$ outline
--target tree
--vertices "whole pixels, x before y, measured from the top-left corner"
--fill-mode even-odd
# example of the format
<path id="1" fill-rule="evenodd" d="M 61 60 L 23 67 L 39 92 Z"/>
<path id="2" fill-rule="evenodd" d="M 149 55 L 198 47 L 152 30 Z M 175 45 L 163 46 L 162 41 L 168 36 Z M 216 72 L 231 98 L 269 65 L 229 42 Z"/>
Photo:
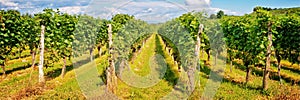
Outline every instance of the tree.
<path id="1" fill-rule="evenodd" d="M 253 11 L 254 12 L 256 12 L 260 10 L 264 10 L 269 11 L 274 10 L 272 8 L 266 7 L 265 7 L 258 6 L 254 8 Z M 276 9 L 277 8 L 274 9 L 275 11 Z"/>
<path id="2" fill-rule="evenodd" d="M 52 29 L 49 27 L 51 26 L 51 22 L 50 18 L 52 17 L 53 11 L 52 9 L 43 9 L 44 13 L 36 14 L 35 16 L 39 22 L 40 27 L 41 25 L 40 40 L 40 61 L 38 66 L 39 70 L 39 83 L 45 83 L 44 73 L 43 69 L 44 63 L 44 51 L 46 44 L 45 46 L 45 42 L 46 38 L 45 40 L 46 27 L 50 29 L 48 30 Z M 49 40 L 48 38 L 47 40 Z"/>
<path id="3" fill-rule="evenodd" d="M 224 12 L 225 11 L 220 10 L 217 14 L 217 18 L 219 19 L 223 17 L 225 15 Z"/>
<path id="4" fill-rule="evenodd" d="M 182 65 L 182 66 L 178 66 L 178 70 L 181 71 L 182 68 L 180 67 L 183 67 L 184 71 L 185 70 L 189 69 L 185 66 L 185 61 L 183 60 L 187 60 L 193 57 L 193 56 L 195 57 L 194 53 L 192 54 L 194 55 L 188 54 L 195 51 L 192 50 L 194 50 L 195 44 L 188 31 L 185 27 L 181 25 L 180 21 L 176 19 L 174 19 L 172 20 L 167 22 L 162 25 L 161 26 L 158 30 L 158 32 L 164 41 L 163 41 L 166 46 L 166 48 L 171 48 L 174 52 L 174 56 L 175 56 L 174 60 L 177 61 L 178 65 Z M 180 56 L 179 53 L 181 54 L 186 56 Z M 189 49 L 184 49 L 186 48 L 191 48 Z M 175 44 L 176 45 L 171 45 L 171 44 Z M 177 51 L 178 53 L 178 54 L 176 53 Z"/>
<path id="5" fill-rule="evenodd" d="M 108 46 L 108 51 L 109 55 L 110 55 L 108 60 L 109 64 L 109 68 L 108 66 L 106 70 L 107 82 L 107 87 L 112 93 L 116 93 L 117 83 L 116 70 L 115 63 L 115 59 L 117 58 L 114 53 L 114 49 L 116 49 L 119 47 L 114 45 L 113 46 L 114 41 L 113 39 L 119 37 L 113 37 L 113 36 L 123 32 L 121 29 L 126 29 L 125 26 L 129 24 L 127 23 L 135 18 L 126 14 L 116 14 L 112 19 L 112 23 L 105 23 L 107 24 Z M 102 31 L 104 31 L 103 29 Z M 124 36 L 123 38 L 125 38 Z M 121 56 L 120 54 L 119 56 Z"/>
<path id="6" fill-rule="evenodd" d="M 212 19 L 217 19 L 217 15 L 215 14 L 211 14 L 209 18 Z"/>
<path id="7" fill-rule="evenodd" d="M 117 33 L 123 28 L 125 28 L 123 27 L 127 24 L 126 23 L 132 20 L 134 20 L 134 16 L 131 16 L 127 14 L 116 14 L 116 16 L 115 14 L 111 20 L 112 20 L 112 24 L 111 22 L 112 26 L 113 30 L 112 29 L 113 33 Z"/>
<path id="8" fill-rule="evenodd" d="M 265 32 L 258 28 L 262 28 L 257 26 L 260 24 L 255 20 L 256 16 L 257 15 L 244 15 L 246 16 L 238 17 L 234 17 L 224 18 L 225 22 L 222 22 L 222 26 L 227 46 L 228 47 L 232 50 L 236 50 L 241 53 L 242 56 L 237 56 L 242 58 L 239 59 L 242 59 L 244 64 L 245 65 L 247 74 L 246 75 L 246 83 L 249 81 L 251 73 L 251 67 L 250 65 L 257 63 L 261 60 L 263 60 L 265 56 L 264 51 L 265 53 L 265 44 L 267 40 L 267 37 L 265 37 Z"/>
<path id="9" fill-rule="evenodd" d="M 105 43 L 108 43 L 107 24 L 110 23 L 108 20 L 98 20 L 99 28 L 98 27 L 97 41 L 97 45 L 98 53 L 99 57 L 101 57 L 102 49 L 101 49 L 103 45 L 104 47 Z"/>
<path id="10" fill-rule="evenodd" d="M 5 76 L 6 74 L 5 68 L 8 57 L 11 53 L 12 52 L 12 48 L 16 47 L 20 47 L 20 44 L 22 40 L 23 42 L 23 38 L 21 34 L 22 33 L 21 26 L 22 24 L 21 19 L 21 15 L 19 11 L 13 10 L 3 11 L 5 10 L 0 10 L 0 22 L 1 26 L 0 35 L 1 39 L 0 37 L 0 66 L 2 67 L 3 73 Z"/>
<path id="11" fill-rule="evenodd" d="M 206 21 L 204 17 L 203 18 L 203 13 L 199 12 L 201 13 L 196 13 L 194 14 L 190 13 L 184 14 L 178 18 L 177 19 L 184 28 L 186 28 L 190 35 L 194 40 L 195 41 L 197 41 L 196 43 L 198 42 L 197 39 L 197 35 L 199 31 L 200 22 L 204 23 Z M 205 49 L 206 52 L 208 56 L 207 61 L 211 60 L 210 59 L 210 53 L 209 42 L 208 38 L 204 38 L 206 37 L 206 35 L 204 31 L 203 33 L 199 35 L 201 36 L 199 38 L 201 43 L 198 44 L 204 43 L 206 48 Z"/>
<path id="12" fill-rule="evenodd" d="M 134 19 L 134 16 L 131 16 L 127 14 L 117 14 L 113 16 L 112 21 L 118 23 L 122 25 L 124 25 L 130 20 Z"/>
<path id="13" fill-rule="evenodd" d="M 257 12 L 259 10 L 263 10 L 263 7 L 259 6 L 255 7 L 253 10 L 253 12 Z"/>
<path id="14" fill-rule="evenodd" d="M 76 27 L 77 28 L 74 32 L 75 38 L 73 44 L 73 49 L 75 56 L 81 56 L 81 55 L 86 53 L 86 51 L 89 51 L 90 59 L 90 61 L 93 61 L 93 55 L 94 49 L 98 42 L 97 40 L 99 33 L 99 22 L 94 18 L 90 16 L 86 15 L 81 15 L 79 16 L 78 17 L 78 21 Z"/>
<path id="15" fill-rule="evenodd" d="M 276 21 L 274 22 L 276 31 L 276 33 L 272 35 L 274 35 L 274 41 L 275 56 L 277 60 L 278 73 L 280 81 L 282 84 L 280 72 L 281 72 L 281 66 L 283 66 L 279 63 L 283 60 L 281 59 L 285 59 L 294 63 L 297 62 L 299 63 L 299 61 L 297 61 L 297 57 L 299 57 L 299 54 L 295 53 L 291 53 L 291 51 L 293 51 L 300 52 L 299 46 L 300 48 L 300 42 L 299 38 L 295 38 L 300 36 L 299 31 L 300 25 L 299 16 L 298 18 L 296 14 L 292 14 L 290 15 L 276 15 L 277 17 Z"/>
<path id="16" fill-rule="evenodd" d="M 108 24 L 108 36 L 109 44 L 108 42 L 109 47 L 108 45 L 109 48 L 108 53 L 109 51 L 110 58 L 108 58 L 109 66 L 106 71 L 107 79 L 106 77 L 107 81 L 107 85 L 108 91 L 109 89 L 112 93 L 116 93 L 117 82 L 115 70 L 114 57 L 112 53 L 113 53 L 113 48 L 112 46 L 113 42 L 112 38 L 113 38 L 112 32 L 112 28 L 111 24 Z"/>
<path id="17" fill-rule="evenodd" d="M 219 54 L 224 51 L 225 47 L 225 43 L 223 39 L 224 35 L 223 37 L 223 31 L 222 33 L 221 27 L 218 21 L 219 20 L 209 20 L 206 24 L 207 26 L 206 33 L 210 41 L 210 45 L 212 49 L 215 53 L 215 64 L 216 66 L 217 59 Z"/>
<path id="18" fill-rule="evenodd" d="M 258 16 L 256 16 L 257 26 L 254 30 L 263 35 L 264 37 L 264 39 L 260 41 L 264 41 L 265 43 L 266 51 L 263 51 L 266 53 L 264 53 L 266 57 L 265 58 L 265 64 L 266 64 L 264 69 L 263 80 L 263 88 L 265 91 L 268 87 L 268 83 L 270 70 L 271 64 L 271 56 L 272 50 L 271 50 L 273 46 L 273 32 L 275 32 L 274 25 L 274 18 L 272 14 L 270 14 L 270 12 L 263 10 L 259 10 L 254 13 Z"/>
<path id="19" fill-rule="evenodd" d="M 59 23 L 56 23 L 59 16 L 59 12 L 57 11 L 56 13 L 54 10 L 50 9 L 44 9 L 42 13 L 35 14 L 35 17 L 41 27 L 40 44 L 40 53 L 39 72 L 39 82 L 41 83 L 45 83 L 44 74 L 43 69 L 45 64 L 46 67 L 55 65 L 53 63 L 58 61 L 57 52 L 55 51 L 57 47 L 57 43 L 58 44 L 60 43 L 56 41 L 60 39 L 61 38 L 57 38 L 61 36 L 59 36 L 59 31 L 57 28 L 58 25 L 59 27 Z M 43 59 L 46 58 L 46 60 Z"/>
<path id="20" fill-rule="evenodd" d="M 23 15 L 21 19 L 22 19 L 23 25 L 22 23 L 22 28 L 23 32 L 22 37 L 24 37 L 24 41 L 23 39 L 22 44 L 24 44 L 24 46 L 22 47 L 29 46 L 30 52 L 31 52 L 32 60 L 32 65 L 31 67 L 33 68 L 35 64 L 36 52 L 38 48 L 40 37 L 39 38 L 40 30 L 41 30 L 39 24 L 36 19 L 32 16 L 28 14 L 24 14 L 26 15 Z"/>
<path id="21" fill-rule="evenodd" d="M 63 58 L 63 61 L 64 63 L 62 68 L 61 77 L 64 77 L 66 69 L 66 62 L 67 58 L 71 59 L 70 58 L 72 51 L 72 43 L 75 37 L 73 32 L 74 32 L 77 21 L 77 19 L 76 17 L 65 13 L 66 14 L 60 14 L 57 18 L 56 23 L 58 23 L 57 27 L 56 25 L 58 32 L 59 30 L 60 34 L 57 34 L 57 42 L 60 42 L 55 45 L 55 50 L 58 54 L 58 57 Z"/>

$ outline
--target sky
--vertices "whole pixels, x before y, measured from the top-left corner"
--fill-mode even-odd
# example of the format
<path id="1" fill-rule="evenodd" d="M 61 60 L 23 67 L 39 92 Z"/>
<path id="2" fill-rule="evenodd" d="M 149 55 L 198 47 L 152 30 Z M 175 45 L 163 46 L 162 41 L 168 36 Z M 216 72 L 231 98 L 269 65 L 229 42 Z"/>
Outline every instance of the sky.
<path id="1" fill-rule="evenodd" d="M 216 13 L 220 10 L 223 10 L 226 14 L 233 15 L 243 15 L 252 12 L 252 9 L 256 6 L 261 6 L 275 8 L 281 7 L 285 8 L 294 7 L 300 7 L 300 0 L 0 0 L 0 9 L 13 9 L 21 11 L 23 13 L 28 13 L 32 14 L 41 12 L 45 8 L 51 8 L 55 9 L 59 8 L 61 12 L 64 12 L 72 14 L 87 14 L 92 16 L 101 18 L 110 19 L 113 15 L 117 14 L 122 13 L 133 15 L 137 18 L 144 20 L 148 22 L 153 23 L 163 22 L 172 19 L 181 15 L 187 12 L 194 11 L 204 11 L 209 14 Z"/>

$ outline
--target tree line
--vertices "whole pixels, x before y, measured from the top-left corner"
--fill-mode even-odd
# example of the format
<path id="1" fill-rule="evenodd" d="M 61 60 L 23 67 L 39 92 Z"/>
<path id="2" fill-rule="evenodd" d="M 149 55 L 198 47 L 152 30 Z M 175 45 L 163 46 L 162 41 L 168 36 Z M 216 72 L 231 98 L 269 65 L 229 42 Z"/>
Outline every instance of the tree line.
<path id="1" fill-rule="evenodd" d="M 16 10 L 0 10 L 0 22 L 1 26 L 0 35 L 0 65 L 3 70 L 5 76 L 5 68 L 6 64 L 9 59 L 10 55 L 14 52 L 12 48 L 18 48 L 22 51 L 29 49 L 31 53 L 32 59 L 32 67 L 35 67 L 36 57 L 39 54 L 37 53 L 42 51 L 42 38 L 43 40 L 45 54 L 41 56 L 43 56 L 45 63 L 41 65 L 41 62 L 38 64 L 42 66 L 43 70 L 43 66 L 50 67 L 54 66 L 54 62 L 55 63 L 61 60 L 64 62 L 61 75 L 63 77 L 65 73 L 66 69 L 66 60 L 72 58 L 72 56 L 80 56 L 88 51 L 91 56 L 91 60 L 93 60 L 93 52 L 95 48 L 99 51 L 99 56 L 101 56 L 101 47 L 107 46 L 108 40 L 108 34 L 107 25 L 111 23 L 114 34 L 115 33 L 119 32 L 122 28 L 129 20 L 133 20 L 138 21 L 134 17 L 126 14 L 118 14 L 114 16 L 109 20 L 99 18 L 95 18 L 87 15 L 72 15 L 65 13 L 60 12 L 59 9 L 55 10 L 51 9 L 44 9 L 43 12 L 32 15 L 28 14 L 22 14 Z M 40 82 L 43 83 L 46 81 L 44 79 L 40 79 Z"/>
<path id="2" fill-rule="evenodd" d="M 225 16 L 224 12 L 220 11 L 217 15 L 208 17 L 203 12 L 191 12 L 184 14 L 179 17 L 162 24 L 159 24 L 159 28 L 152 26 L 141 20 L 137 19 L 132 16 L 124 14 L 118 14 L 113 16 L 111 20 L 96 18 L 86 15 L 72 15 L 51 9 L 44 9 L 43 12 L 32 15 L 28 14 L 22 14 L 18 11 L 14 10 L 0 10 L 0 22 L 1 26 L 0 35 L 0 65 L 5 73 L 5 67 L 13 48 L 19 48 L 23 50 L 28 49 L 31 51 L 32 59 L 32 66 L 33 68 L 36 60 L 37 51 L 41 51 L 42 38 L 44 39 L 45 55 L 45 67 L 51 67 L 56 62 L 63 60 L 64 64 L 62 68 L 62 77 L 64 76 L 66 64 L 66 60 L 71 58 L 71 56 L 79 56 L 88 52 L 90 55 L 90 60 L 93 60 L 93 54 L 95 47 L 99 51 L 98 55 L 101 56 L 102 52 L 101 47 L 108 46 L 109 36 L 108 24 L 112 26 L 111 32 L 114 34 L 116 42 L 124 42 L 129 41 L 134 42 L 140 35 L 145 40 L 148 33 L 157 29 L 159 34 L 170 35 L 169 39 L 163 38 L 167 45 L 166 50 L 172 51 L 172 56 L 177 63 L 181 64 L 185 64 L 189 59 L 194 57 L 199 58 L 199 51 L 206 52 L 208 56 L 207 62 L 210 61 L 211 50 L 215 55 L 215 59 L 220 58 L 220 53 L 227 49 L 228 56 L 230 63 L 234 59 L 241 59 L 246 67 L 246 84 L 249 80 L 249 77 L 251 73 L 252 65 L 262 64 L 264 67 L 263 89 L 267 89 L 267 81 L 269 76 L 272 54 L 277 59 L 278 69 L 278 73 L 280 77 L 280 61 L 284 59 L 294 63 L 300 63 L 300 44 L 299 35 L 300 23 L 299 14 L 295 13 L 275 15 L 271 12 L 257 7 L 253 13 L 242 16 Z M 142 45 L 137 45 L 130 50 L 124 49 L 130 45 L 125 45 L 119 44 L 114 48 L 120 51 L 127 50 L 128 55 L 137 49 Z M 190 52 L 194 50 L 196 55 L 186 55 L 181 58 L 178 55 L 183 52 Z M 191 40 L 182 43 L 187 37 L 191 37 Z M 180 49 L 186 45 L 194 45 L 188 48 Z M 128 40 L 124 40 L 123 36 L 128 36 Z M 124 55 L 123 52 L 118 52 L 115 54 Z M 180 44 L 182 47 L 175 46 L 174 44 Z M 182 33 L 182 35 L 171 35 Z M 127 58 L 131 56 L 123 56 Z M 187 70 L 189 68 L 182 68 Z"/>

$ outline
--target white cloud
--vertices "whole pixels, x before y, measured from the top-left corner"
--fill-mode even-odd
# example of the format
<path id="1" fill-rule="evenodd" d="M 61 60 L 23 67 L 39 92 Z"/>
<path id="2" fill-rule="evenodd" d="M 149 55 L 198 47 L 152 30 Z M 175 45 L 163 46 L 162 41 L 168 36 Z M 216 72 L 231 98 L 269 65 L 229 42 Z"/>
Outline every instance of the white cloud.
<path id="1" fill-rule="evenodd" d="M 207 8 L 208 8 L 210 4 L 210 0 L 185 0 L 185 4 L 188 8 L 192 9 Z"/>
<path id="2" fill-rule="evenodd" d="M 132 12 L 137 18 L 148 21 L 153 22 L 162 22 L 173 18 L 178 16 L 187 11 L 188 10 L 181 7 L 179 6 L 181 5 L 177 5 L 170 3 L 162 1 L 154 1 L 150 2 L 133 2 L 130 4 L 124 7 L 124 9 L 125 13 L 129 11 L 129 13 Z"/>
<path id="3" fill-rule="evenodd" d="M 27 3 L 23 3 L 19 5 L 20 9 L 26 9 L 31 8 L 35 8 L 31 2 L 25 2 Z"/>
<path id="4" fill-rule="evenodd" d="M 93 15 L 98 16 L 102 18 L 110 18 L 114 15 L 116 14 L 123 13 L 131 15 L 134 15 L 136 18 L 144 20 L 150 22 L 158 21 L 159 22 L 165 21 L 172 18 L 176 17 L 187 11 L 188 10 L 183 8 L 185 7 L 179 7 L 183 5 L 177 5 L 169 2 L 161 1 L 144 1 L 144 0 L 128 2 L 129 1 L 115 2 L 114 1 L 108 2 L 101 2 L 98 0 L 93 1 L 88 7 L 86 13 L 90 15 Z M 170 15 L 174 15 L 175 16 L 170 16 Z"/>
<path id="5" fill-rule="evenodd" d="M 184 13 L 192 11 L 205 11 L 209 14 L 216 13 L 220 10 L 222 10 L 227 14 L 234 15 L 238 15 L 239 13 L 225 9 L 213 8 L 210 7 L 210 0 L 187 0 L 183 3 L 171 2 L 161 1 L 141 0 L 129 2 L 128 1 L 116 2 L 113 1 L 109 2 L 108 1 L 104 3 L 99 1 L 100 0 L 96 0 L 90 4 L 93 4 L 89 6 L 88 9 L 87 13 L 90 15 L 98 16 L 102 18 L 111 18 L 113 15 L 123 13 L 131 15 L 134 15 L 136 18 L 144 20 L 150 22 L 163 22 L 179 16 L 183 14 Z"/>
<path id="6" fill-rule="evenodd" d="M 84 12 L 87 7 L 85 6 L 69 6 L 65 7 L 62 7 L 58 9 L 62 12 L 63 12 L 71 14 L 80 14 Z"/>
<path id="7" fill-rule="evenodd" d="M 209 8 L 210 13 L 214 13 L 215 14 L 219 11 L 221 10 L 224 11 L 225 14 L 232 15 L 241 15 L 243 14 L 233 11 L 224 9 L 216 8 Z"/>
<path id="8" fill-rule="evenodd" d="M 0 3 L 5 6 L 14 7 L 18 6 L 18 4 L 13 2 L 9 0 L 0 0 Z"/>

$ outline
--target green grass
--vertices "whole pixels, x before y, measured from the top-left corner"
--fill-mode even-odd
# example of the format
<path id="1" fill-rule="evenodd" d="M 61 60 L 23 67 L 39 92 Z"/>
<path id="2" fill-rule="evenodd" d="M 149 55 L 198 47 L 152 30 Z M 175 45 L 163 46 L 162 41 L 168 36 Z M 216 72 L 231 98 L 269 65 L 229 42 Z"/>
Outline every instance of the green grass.
<path id="1" fill-rule="evenodd" d="M 77 81 L 75 77 L 75 72 L 73 71 L 69 71 L 71 72 L 68 72 L 64 78 L 65 79 L 58 78 L 48 82 L 47 85 L 50 86 L 54 84 L 58 85 L 54 88 L 50 90 L 46 91 L 40 95 L 33 96 L 26 99 L 77 99 L 85 99 L 85 98 L 81 91 Z"/>
<path id="2" fill-rule="evenodd" d="M 226 64 L 225 72 L 223 80 L 214 97 L 214 99 L 236 100 L 244 99 L 248 100 L 257 99 L 269 99 L 277 97 L 281 92 L 285 90 L 285 88 L 291 87 L 289 83 L 284 82 L 283 85 L 279 85 L 279 81 L 275 80 L 269 80 L 269 89 L 265 91 L 261 90 L 262 82 L 262 77 L 260 76 L 255 75 L 251 75 L 249 84 L 244 84 L 246 75 L 246 72 L 243 71 L 237 68 L 233 68 L 232 72 L 230 72 L 230 66 Z M 204 72 L 204 68 L 203 68 L 201 73 L 200 74 L 200 79 L 201 85 L 200 87 L 201 88 L 197 87 L 189 99 L 193 100 L 197 100 L 200 99 L 204 91 L 204 88 L 207 84 L 208 77 L 209 75 L 208 74 Z M 205 69 L 208 71 L 215 66 L 206 66 L 204 66 L 209 68 Z M 299 86 L 294 87 L 298 87 L 294 89 L 299 89 Z M 204 67 L 203 63 L 202 67 Z M 291 74 L 293 73 L 289 73 L 287 74 Z"/>
<path id="3" fill-rule="evenodd" d="M 137 56 L 135 60 L 134 58 L 131 64 L 130 63 L 132 69 L 139 69 L 132 71 L 135 73 L 142 76 L 142 75 L 145 76 L 149 73 L 153 80 L 155 80 L 156 79 L 152 77 L 160 77 L 158 76 L 151 76 L 152 71 L 153 73 L 156 71 L 152 69 L 160 69 L 157 71 L 166 71 L 165 76 L 163 79 L 159 79 L 159 80 L 153 87 L 150 83 L 152 82 L 150 77 L 150 81 L 146 76 L 146 81 L 140 80 L 136 78 L 132 77 L 128 77 L 128 75 L 131 76 L 129 72 L 124 71 L 122 77 L 125 80 L 118 80 L 118 88 L 117 95 L 122 99 L 131 99 L 136 100 L 148 98 L 149 99 L 157 99 L 161 98 L 171 92 L 172 88 L 174 84 L 172 80 L 179 76 L 178 75 L 174 75 L 170 74 L 172 73 L 174 74 L 173 69 L 175 68 L 174 63 L 173 61 L 170 61 L 171 57 L 165 54 L 167 53 L 162 50 L 161 38 L 160 40 L 155 34 L 148 39 L 146 44 L 145 45 L 141 50 L 141 54 L 137 54 Z M 133 83 L 131 83 L 135 85 L 131 86 L 126 83 L 126 82 L 130 81 L 134 80 L 137 84 Z M 144 88 L 140 87 L 134 87 L 134 86 L 138 86 L 142 84 L 146 85 L 145 86 Z M 159 57 L 164 57 L 165 59 L 163 63 L 160 62 L 162 61 Z M 158 67 L 163 67 L 161 66 L 165 66 L 164 68 L 160 68 Z M 156 56 L 156 55 L 162 55 L 158 57 Z M 142 81 L 140 83 L 136 82 L 138 81 Z M 151 86 L 151 87 L 146 87 L 147 85 Z M 153 74 L 153 75 L 157 75 L 158 74 Z M 151 64 L 148 63 L 151 62 Z M 163 69 L 166 68 L 168 69 Z"/>
<path id="4" fill-rule="evenodd" d="M 7 61 L 7 63 L 5 67 L 6 73 L 8 73 L 8 74 L 12 72 L 28 68 L 30 67 L 32 62 L 31 57 L 24 57 L 26 58 L 11 60 Z M 3 70 L 4 69 L 0 68 L 0 74 L 3 74 Z M 35 62 L 38 63 L 38 61 Z"/>
<path id="5" fill-rule="evenodd" d="M 20 56 L 20 58 L 24 58 L 30 56 L 31 56 L 31 54 L 29 48 L 27 48 L 21 52 L 20 51 L 19 53 L 17 48 L 13 48 L 12 53 L 9 57 L 10 60 L 18 59 Z"/>
<path id="6" fill-rule="evenodd" d="M 151 36 L 149 40 L 144 44 L 146 45 L 142 47 L 140 53 L 136 53 L 133 55 L 137 55 L 133 57 L 134 59 L 128 63 L 130 63 L 130 66 L 134 73 L 135 73 L 141 76 L 145 76 L 151 73 L 149 72 L 151 71 L 149 62 L 151 59 L 151 57 L 155 55 L 155 51 L 156 47 L 155 42 L 153 39 L 156 37 L 152 36 Z"/>
<path id="7" fill-rule="evenodd" d="M 106 60 L 108 56 L 109 55 L 105 54 L 102 57 L 94 59 L 95 62 L 97 67 L 91 67 L 92 63 L 88 62 L 84 62 L 83 61 L 84 65 L 80 67 L 67 72 L 64 78 L 58 77 L 54 78 L 53 80 L 49 80 L 47 83 L 47 87 L 51 87 L 54 89 L 49 89 L 43 92 L 42 94 L 29 97 L 28 99 L 66 99 L 79 100 L 86 99 L 86 96 L 90 97 L 94 95 L 87 95 L 91 93 L 90 92 L 85 94 L 84 90 L 80 89 L 83 87 L 84 89 L 85 81 L 89 81 L 84 79 L 89 79 L 93 76 L 95 77 L 93 78 L 99 79 L 98 75 L 104 74 L 103 73 L 108 64 L 108 61 Z M 79 61 L 81 61 L 86 59 L 90 60 L 88 55 L 84 55 L 81 57 L 73 59 L 74 62 Z M 86 86 L 93 86 L 92 89 L 98 87 L 94 84 L 86 82 Z M 98 51 L 96 50 L 95 49 L 94 55 L 96 55 Z M 78 81 L 78 79 L 83 79 L 81 82 Z M 103 47 L 103 51 L 107 50 Z M 76 77 L 76 76 L 81 76 L 77 78 Z M 50 68 L 49 71 L 51 71 Z M 51 68 L 54 69 L 56 68 Z"/>
<path id="8" fill-rule="evenodd" d="M 19 91 L 23 89 L 28 85 L 30 74 L 22 74 L 24 75 L 17 76 L 17 75 L 10 78 L 9 80 L 5 80 L 0 83 L 0 99 L 3 99 L 8 98 L 19 92 Z M 30 73 L 30 70 L 26 70 L 25 73 Z M 34 83 L 37 81 L 33 80 L 32 83 Z M 34 73 L 36 74 L 32 76 L 34 76 L 38 73 Z"/>
<path id="9" fill-rule="evenodd" d="M 135 56 L 130 63 L 130 68 L 137 77 L 131 77 L 129 72 L 125 70 L 120 76 L 129 80 L 118 79 L 117 96 L 121 99 L 131 99 L 136 100 L 145 99 L 156 100 L 163 97 L 171 92 L 177 79 L 181 75 L 177 71 L 177 66 L 167 52 L 161 49 L 165 46 L 161 41 L 161 38 L 157 37 L 157 34 L 148 39 L 144 47 L 142 47 L 140 52 L 135 54 Z M 45 90 L 40 94 L 31 95 L 22 99 L 88 99 L 85 97 L 92 97 L 104 92 L 104 81 L 101 82 L 101 78 L 108 64 L 107 59 L 109 55 L 105 54 L 103 56 L 94 60 L 96 65 L 92 63 L 86 63 L 82 66 L 76 69 L 71 69 L 66 74 L 64 78 L 59 77 L 62 65 L 61 61 L 56 63 L 54 67 L 45 69 L 45 73 L 47 76 L 47 81 Z M 213 98 L 214 99 L 236 100 L 247 99 L 245 100 L 260 99 L 273 99 L 279 97 L 291 95 L 294 92 L 300 90 L 299 85 L 291 86 L 291 83 L 284 81 L 283 85 L 279 85 L 279 81 L 272 78 L 269 82 L 269 89 L 265 91 L 261 90 L 262 82 L 262 76 L 258 73 L 253 72 L 250 78 L 250 82 L 244 85 L 245 81 L 246 73 L 243 68 L 239 68 L 238 66 L 233 67 L 232 73 L 230 70 L 230 66 L 226 65 L 223 79 Z M 31 71 L 30 67 L 25 69 L 13 71 L 12 73 L 8 74 L 6 78 L 0 82 L 0 99 L 6 99 L 17 95 L 26 88 L 27 88 Z M 201 60 L 200 85 L 196 85 L 196 88 L 188 99 L 193 100 L 199 100 L 205 91 L 204 88 L 209 85 L 208 82 L 210 82 L 209 76 L 211 69 L 215 70 L 216 66 L 213 65 L 214 57 L 211 56 L 210 66 L 204 66 L 203 60 L 206 60 L 207 56 L 205 53 L 204 56 Z M 283 78 L 299 79 L 299 72 L 282 68 L 281 73 Z M 7 68 L 17 68 L 22 67 L 25 63 L 18 59 L 14 60 L 11 60 Z M 139 85 L 148 84 L 150 87 L 135 87 L 128 84 L 127 80 L 132 81 L 140 81 Z M 33 73 L 31 84 L 34 85 L 38 82 L 38 73 L 36 69 Z M 81 59 L 73 59 L 73 61 L 80 61 L 86 58 L 89 59 L 87 54 Z M 158 75 L 157 73 L 166 70 L 166 72 L 162 75 Z M 271 68 L 275 73 L 277 69 L 275 66 Z M 293 64 L 292 68 L 297 70 L 297 67 Z M 89 82 L 91 80 L 97 80 L 100 82 Z M 23 59 L 27 59 L 29 62 L 31 57 L 27 57 Z M 98 51 L 94 51 L 94 55 L 96 55 Z M 157 60 L 161 61 L 164 58 L 163 62 L 157 62 Z M 82 79 L 82 82 L 79 82 L 78 79 Z M 282 65 L 287 65 L 287 61 Z M 136 79 L 141 77 L 146 79 Z M 68 65 L 72 64 L 69 60 Z M 219 59 L 218 61 L 219 65 L 221 62 Z M 81 77 L 76 78 L 79 74 Z M 92 65 L 97 67 L 91 67 Z M 153 81 L 149 81 L 150 78 Z M 149 83 L 142 83 L 147 82 Z"/>

